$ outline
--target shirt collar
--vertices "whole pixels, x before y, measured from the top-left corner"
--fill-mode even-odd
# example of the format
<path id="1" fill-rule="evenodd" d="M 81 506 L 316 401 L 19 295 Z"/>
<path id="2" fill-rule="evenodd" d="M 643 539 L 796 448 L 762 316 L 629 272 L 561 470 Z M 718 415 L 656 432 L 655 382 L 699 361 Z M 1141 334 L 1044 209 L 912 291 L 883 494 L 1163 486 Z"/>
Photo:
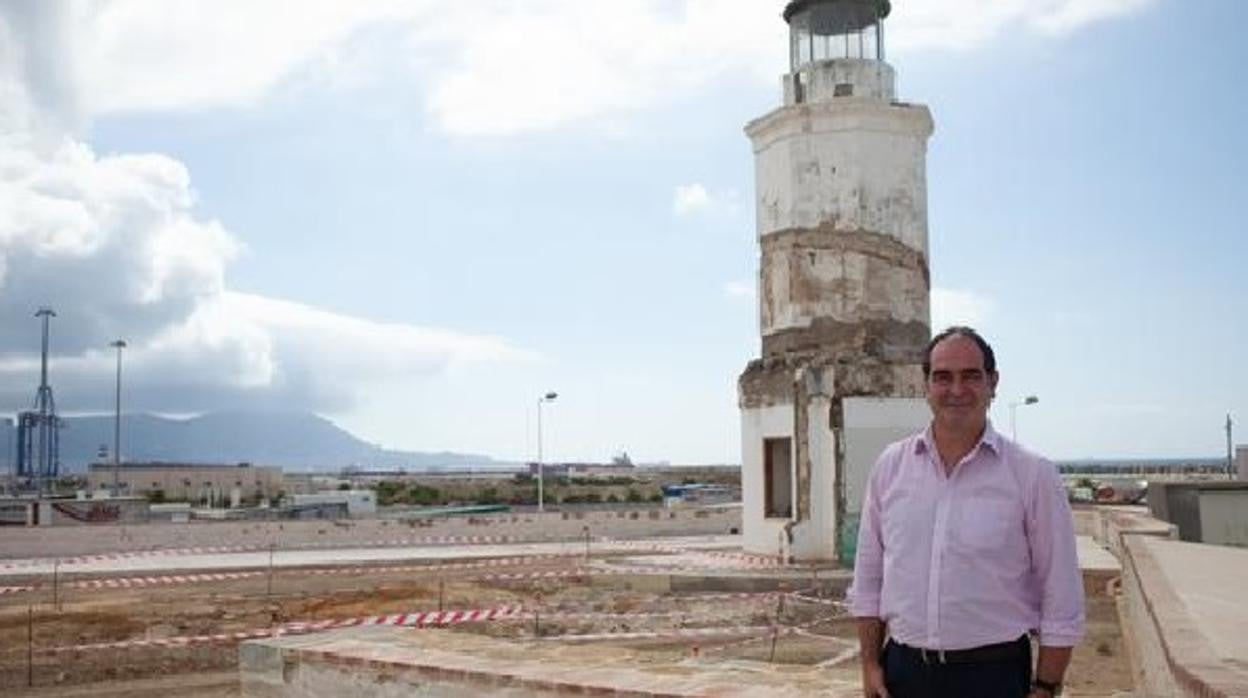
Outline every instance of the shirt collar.
<path id="1" fill-rule="evenodd" d="M 994 428 L 992 422 L 988 419 L 984 432 L 972 452 L 986 448 L 999 457 L 1002 450 L 1002 437 Z M 916 437 L 914 447 L 914 452 L 919 455 L 935 447 L 935 443 L 931 423 Z"/>

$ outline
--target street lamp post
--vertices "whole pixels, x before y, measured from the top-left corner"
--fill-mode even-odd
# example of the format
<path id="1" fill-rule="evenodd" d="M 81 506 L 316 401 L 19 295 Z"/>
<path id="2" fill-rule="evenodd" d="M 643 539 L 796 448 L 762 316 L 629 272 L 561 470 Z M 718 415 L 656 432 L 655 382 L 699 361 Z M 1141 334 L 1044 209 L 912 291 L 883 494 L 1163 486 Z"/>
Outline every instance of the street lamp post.
<path id="1" fill-rule="evenodd" d="M 3 424 L 6 435 L 5 478 L 5 486 L 3 489 L 7 492 L 11 487 L 16 491 L 17 474 L 15 465 L 16 461 L 14 446 L 14 435 L 16 428 L 15 420 L 7 418 L 3 418 Z"/>
<path id="2" fill-rule="evenodd" d="M 120 443 L 121 388 L 122 358 L 122 351 L 128 344 L 123 340 L 119 339 L 109 344 L 116 349 L 116 375 L 115 398 L 114 438 L 113 451 L 113 472 L 112 497 L 119 497 Z"/>
<path id="3" fill-rule="evenodd" d="M 1018 401 L 1010 403 L 1010 413 L 1012 440 L 1018 442 L 1017 432 L 1016 411 L 1019 406 L 1024 406 L 1038 403 L 1038 397 L 1034 395 L 1025 397 L 1021 402 Z"/>
<path id="4" fill-rule="evenodd" d="M 1234 462 L 1233 439 L 1233 423 L 1231 415 L 1228 413 L 1226 417 L 1225 429 L 1226 431 L 1227 453 L 1226 461 L 1227 465 L 1227 474 L 1230 479 L 1235 479 L 1236 473 Z"/>
<path id="5" fill-rule="evenodd" d="M 537 453 L 538 475 L 538 508 L 539 512 L 544 512 L 544 466 L 542 450 L 542 407 L 545 402 L 553 402 L 558 396 L 556 392 L 547 392 L 537 400 Z"/>

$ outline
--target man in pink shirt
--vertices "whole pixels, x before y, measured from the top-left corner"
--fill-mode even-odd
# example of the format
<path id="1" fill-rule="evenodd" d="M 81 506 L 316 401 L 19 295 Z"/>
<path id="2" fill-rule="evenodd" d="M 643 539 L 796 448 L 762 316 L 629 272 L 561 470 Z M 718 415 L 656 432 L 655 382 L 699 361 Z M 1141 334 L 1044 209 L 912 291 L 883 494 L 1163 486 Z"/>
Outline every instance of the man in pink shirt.
<path id="1" fill-rule="evenodd" d="M 1059 695 L 1072 648 L 1083 637 L 1083 594 L 1071 514 L 1061 480 L 1053 464 L 996 433 L 986 416 L 999 379 L 993 349 L 971 328 L 951 327 L 928 344 L 924 370 L 933 419 L 926 430 L 887 447 L 872 470 L 863 505 L 853 583 L 849 595 L 851 613 L 858 619 L 864 690 L 866 698 L 1048 698 Z M 1039 653 L 1033 677 L 1029 633 L 1038 633 Z"/>

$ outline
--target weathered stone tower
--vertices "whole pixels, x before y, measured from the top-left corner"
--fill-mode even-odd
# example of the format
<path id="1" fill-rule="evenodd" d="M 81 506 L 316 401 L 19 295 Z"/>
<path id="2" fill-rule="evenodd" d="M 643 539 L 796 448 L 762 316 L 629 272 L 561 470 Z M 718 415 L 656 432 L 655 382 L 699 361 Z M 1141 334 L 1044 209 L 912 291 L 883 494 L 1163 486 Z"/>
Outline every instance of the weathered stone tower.
<path id="1" fill-rule="evenodd" d="M 809 561 L 843 559 L 851 557 L 865 477 L 883 445 L 927 423 L 920 361 L 930 334 L 926 194 L 926 146 L 934 127 L 927 107 L 897 101 L 893 69 L 884 60 L 884 19 L 890 12 L 889 0 L 791 0 L 782 14 L 790 27 L 791 68 L 783 78 L 784 105 L 746 126 L 755 153 L 757 222 L 761 252 L 759 296 L 762 358 L 750 362 L 739 380 L 743 449 L 744 544 L 748 551 Z"/>

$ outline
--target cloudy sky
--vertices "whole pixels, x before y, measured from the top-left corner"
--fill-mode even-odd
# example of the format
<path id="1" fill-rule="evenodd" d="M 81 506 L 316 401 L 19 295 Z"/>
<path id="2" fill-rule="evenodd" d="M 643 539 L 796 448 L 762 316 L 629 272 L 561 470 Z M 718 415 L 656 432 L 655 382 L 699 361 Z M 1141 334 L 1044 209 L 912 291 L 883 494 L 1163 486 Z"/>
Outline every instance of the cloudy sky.
<path id="1" fill-rule="evenodd" d="M 126 408 L 179 415 L 224 408 L 305 409 L 323 413 L 367 440 L 398 449 L 471 451 L 509 459 L 533 456 L 536 398 L 551 389 L 561 396 L 544 410 L 546 454 L 557 459 L 603 459 L 623 448 L 642 461 L 739 462 L 735 377 L 758 350 L 752 158 L 742 125 L 777 106 L 786 53 L 780 0 L 478 0 L 178 0 L 0 1 L 0 412 L 28 407 L 38 382 L 38 306 L 54 305 L 52 382 L 63 412 L 100 412 L 112 407 L 113 339 L 126 338 Z M 889 52 L 904 99 L 929 104 L 938 125 L 928 160 L 935 325 L 964 320 L 980 326 L 998 347 L 1003 377 L 996 419 L 1008 425 L 1007 402 L 1035 393 L 1041 401 L 1019 412 L 1020 437 L 1056 457 L 1220 454 L 1227 411 L 1248 421 L 1246 237 L 1236 206 L 1245 199 L 1248 109 L 1241 90 L 1248 3 L 1227 0 L 900 0 L 889 23 Z"/>

